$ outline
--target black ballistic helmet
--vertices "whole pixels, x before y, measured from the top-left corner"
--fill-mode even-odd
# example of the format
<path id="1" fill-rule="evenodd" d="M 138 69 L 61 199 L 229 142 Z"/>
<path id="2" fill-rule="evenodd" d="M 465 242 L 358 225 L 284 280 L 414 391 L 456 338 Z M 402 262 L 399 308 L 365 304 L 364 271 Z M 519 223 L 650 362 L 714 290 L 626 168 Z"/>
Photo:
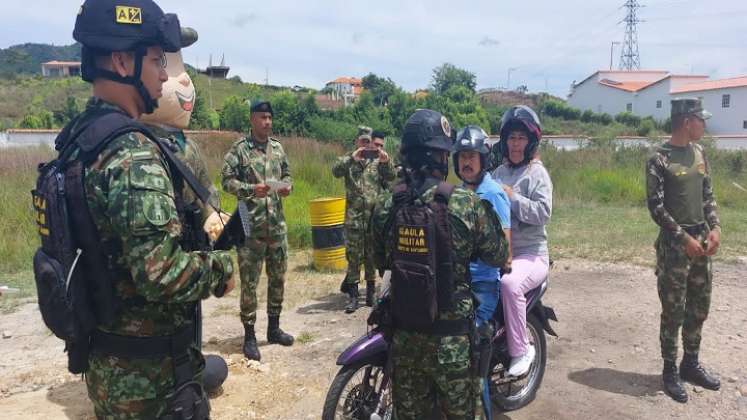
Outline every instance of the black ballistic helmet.
<path id="1" fill-rule="evenodd" d="M 486 142 L 488 137 L 487 133 L 480 127 L 476 125 L 468 125 L 458 132 L 452 151 L 453 151 L 452 158 L 455 172 L 459 178 L 468 183 L 459 172 L 458 158 L 459 152 L 468 151 L 477 151 L 480 155 L 480 171 L 476 182 L 470 184 L 477 184 L 481 183 L 486 171 L 487 160 L 490 150 Z"/>
<path id="2" fill-rule="evenodd" d="M 182 33 L 178 18 L 175 14 L 165 14 L 159 6 L 151 0 L 129 0 L 125 2 L 110 0 L 86 0 L 79 10 L 72 37 L 82 44 L 82 54 L 81 73 L 84 80 L 90 82 L 99 77 L 134 86 L 144 101 L 147 113 L 152 113 L 158 102 L 152 98 L 143 85 L 141 77 L 143 58 L 147 53 L 147 48 L 151 46 L 161 46 L 165 52 L 176 52 L 183 46 Z M 96 67 L 95 58 L 115 51 L 135 52 L 135 71 L 133 76 L 123 77 L 116 73 Z"/>
<path id="3" fill-rule="evenodd" d="M 419 109 L 408 119 L 404 126 L 401 147 L 401 153 L 403 157 L 403 162 L 412 169 L 418 170 L 425 168 L 432 170 L 439 170 L 445 176 L 448 172 L 448 162 L 444 164 L 433 158 L 433 152 L 450 152 L 453 145 L 453 131 L 447 119 L 441 113 L 427 109 Z"/>
<path id="4" fill-rule="evenodd" d="M 504 113 L 501 121 L 500 136 L 500 140 L 498 144 L 498 151 L 502 158 L 508 158 L 508 151 L 507 140 L 512 130 L 518 129 L 528 132 L 529 142 L 524 152 L 524 159 L 521 164 L 529 162 L 535 154 L 541 139 L 541 126 L 539 118 L 535 112 L 529 107 L 524 105 L 519 105 L 511 108 Z"/>
<path id="5" fill-rule="evenodd" d="M 205 367 L 203 371 L 203 383 L 206 392 L 215 392 L 224 382 L 228 375 L 228 367 L 224 359 L 220 356 L 210 354 L 212 355 L 205 355 Z"/>

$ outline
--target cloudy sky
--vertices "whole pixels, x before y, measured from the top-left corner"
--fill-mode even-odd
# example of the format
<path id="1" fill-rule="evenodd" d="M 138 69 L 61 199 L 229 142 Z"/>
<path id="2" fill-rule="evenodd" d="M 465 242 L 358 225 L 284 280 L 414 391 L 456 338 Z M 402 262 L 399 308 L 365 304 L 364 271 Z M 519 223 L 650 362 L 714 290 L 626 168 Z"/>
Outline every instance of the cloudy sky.
<path id="1" fill-rule="evenodd" d="M 262 2 L 242 0 L 160 0 L 163 10 L 178 13 L 183 25 L 197 28 L 201 41 L 184 51 L 185 61 L 205 67 L 211 53 L 216 63 L 224 53 L 232 75 L 238 75 L 246 81 L 263 83 L 268 72 L 270 84 L 323 87 L 324 83 L 339 76 L 362 76 L 370 72 L 389 77 L 408 90 L 427 87 L 433 68 L 447 61 L 476 73 L 479 88 L 505 86 L 511 68 L 511 88 L 525 83 L 531 91 L 547 91 L 564 97 L 573 81 L 583 79 L 595 70 L 608 68 L 611 42 L 623 40 L 624 0 L 489 0 L 477 1 L 433 0 L 429 1 L 385 0 L 372 1 L 338 0 L 295 1 L 275 0 Z M 639 41 L 642 68 L 709 75 L 713 79 L 747 75 L 747 3 L 743 0 L 641 0 L 647 6 L 640 10 Z M 0 48 L 24 42 L 70 44 L 75 14 L 81 1 L 71 0 L 3 1 L 5 19 L 0 32 Z M 615 45 L 614 66 L 618 64 L 620 47 Z"/>

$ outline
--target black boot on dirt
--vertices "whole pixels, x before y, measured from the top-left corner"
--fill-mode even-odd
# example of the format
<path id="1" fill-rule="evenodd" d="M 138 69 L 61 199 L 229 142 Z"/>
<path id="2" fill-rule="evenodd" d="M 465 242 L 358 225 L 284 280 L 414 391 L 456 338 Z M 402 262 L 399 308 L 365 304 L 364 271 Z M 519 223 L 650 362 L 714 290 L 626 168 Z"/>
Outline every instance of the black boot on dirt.
<path id="1" fill-rule="evenodd" d="M 246 358 L 250 360 L 260 361 L 260 353 L 257 346 L 257 342 L 255 334 L 254 325 L 244 324 L 245 333 L 243 347 L 243 353 Z"/>
<path id="2" fill-rule="evenodd" d="M 285 346 L 292 346 L 294 342 L 294 337 L 289 334 L 285 333 L 279 326 L 279 316 L 268 316 L 268 324 L 267 339 L 269 343 L 275 344 L 279 344 Z"/>
<path id="3" fill-rule="evenodd" d="M 366 286 L 366 298 L 365 302 L 366 306 L 371 307 L 373 307 L 375 302 L 375 282 L 373 281 L 367 281 Z"/>
<path id="4" fill-rule="evenodd" d="M 688 395 L 680 379 L 675 362 L 664 361 L 664 367 L 662 376 L 665 393 L 671 397 L 674 400 L 681 403 L 686 403 L 688 400 Z"/>
<path id="5" fill-rule="evenodd" d="M 345 313 L 349 314 L 355 312 L 358 308 L 358 299 L 359 295 L 358 290 L 358 284 L 353 284 L 348 286 L 348 292 L 349 299 L 348 303 L 345 308 Z"/>
<path id="6" fill-rule="evenodd" d="M 685 354 L 679 368 L 680 377 L 683 380 L 710 390 L 719 390 L 720 386 L 720 380 L 711 375 L 699 364 L 697 355 L 693 356 L 686 353 Z"/>

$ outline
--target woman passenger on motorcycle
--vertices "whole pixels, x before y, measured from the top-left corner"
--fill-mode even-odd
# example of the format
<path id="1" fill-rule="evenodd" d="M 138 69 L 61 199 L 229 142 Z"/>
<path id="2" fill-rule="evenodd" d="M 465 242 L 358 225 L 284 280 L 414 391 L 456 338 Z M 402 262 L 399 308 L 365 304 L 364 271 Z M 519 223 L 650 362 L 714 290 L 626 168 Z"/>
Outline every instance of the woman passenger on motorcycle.
<path id="1" fill-rule="evenodd" d="M 493 173 L 494 178 L 501 181 L 511 204 L 511 231 L 512 271 L 500 279 L 500 294 L 506 323 L 508 348 L 511 359 L 508 375 L 521 376 L 527 373 L 535 357 L 535 347 L 529 343 L 526 327 L 526 293 L 542 284 L 549 272 L 549 258 L 545 225 L 549 222 L 552 210 L 552 182 L 538 155 L 538 148 L 541 137 L 541 125 L 536 113 L 528 106 L 517 106 L 508 110 L 502 117 L 499 144 L 493 151 L 501 164 Z"/>

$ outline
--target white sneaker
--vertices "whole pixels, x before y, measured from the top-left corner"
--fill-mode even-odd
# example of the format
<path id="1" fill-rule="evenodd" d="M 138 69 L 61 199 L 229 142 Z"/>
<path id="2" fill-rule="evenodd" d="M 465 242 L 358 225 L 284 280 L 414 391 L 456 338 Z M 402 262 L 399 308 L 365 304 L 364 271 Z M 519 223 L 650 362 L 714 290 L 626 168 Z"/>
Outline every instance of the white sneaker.
<path id="1" fill-rule="evenodd" d="M 529 370 L 534 359 L 536 354 L 535 349 L 533 345 L 529 345 L 528 349 L 524 355 L 517 357 L 512 357 L 510 367 L 508 373 L 510 376 L 519 377 L 526 374 Z"/>

